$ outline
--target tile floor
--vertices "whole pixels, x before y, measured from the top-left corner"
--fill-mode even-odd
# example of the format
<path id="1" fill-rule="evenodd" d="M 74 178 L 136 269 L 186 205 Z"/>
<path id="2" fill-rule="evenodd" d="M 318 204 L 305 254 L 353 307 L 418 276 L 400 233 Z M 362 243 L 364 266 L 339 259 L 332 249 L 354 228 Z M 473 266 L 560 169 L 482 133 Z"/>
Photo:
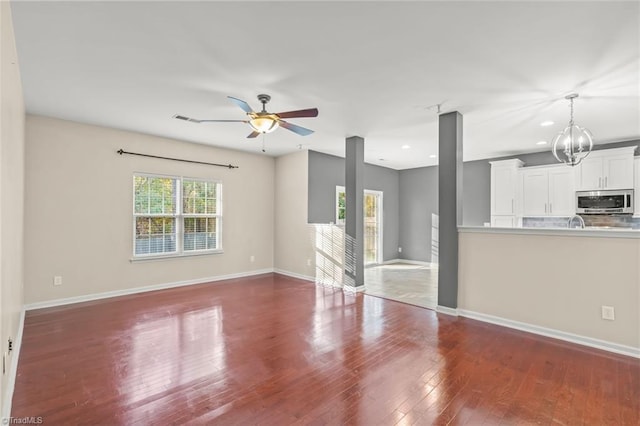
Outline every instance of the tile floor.
<path id="1" fill-rule="evenodd" d="M 395 263 L 365 268 L 365 294 L 381 297 L 427 308 L 435 309 L 437 305 L 437 290 L 438 270 L 436 264 L 426 265 L 421 265 L 405 263 Z"/>

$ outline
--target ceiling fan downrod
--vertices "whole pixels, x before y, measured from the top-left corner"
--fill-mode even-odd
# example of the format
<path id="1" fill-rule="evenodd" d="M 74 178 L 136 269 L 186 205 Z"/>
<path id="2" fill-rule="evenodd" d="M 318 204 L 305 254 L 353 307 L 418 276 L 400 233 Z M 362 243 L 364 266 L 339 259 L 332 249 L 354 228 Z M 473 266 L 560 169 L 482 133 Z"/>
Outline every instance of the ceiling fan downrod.
<path id="1" fill-rule="evenodd" d="M 262 103 L 262 112 L 264 113 L 268 112 L 266 110 L 266 103 L 268 103 L 269 102 L 271 98 L 270 95 L 264 94 L 260 94 L 257 96 L 258 100 Z"/>

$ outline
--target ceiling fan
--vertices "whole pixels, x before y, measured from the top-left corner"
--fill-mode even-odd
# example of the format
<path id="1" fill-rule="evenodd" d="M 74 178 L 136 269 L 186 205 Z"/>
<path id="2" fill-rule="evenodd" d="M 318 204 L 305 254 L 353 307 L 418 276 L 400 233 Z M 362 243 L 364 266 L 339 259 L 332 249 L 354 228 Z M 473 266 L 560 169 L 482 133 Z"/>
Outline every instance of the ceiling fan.
<path id="1" fill-rule="evenodd" d="M 243 109 L 248 117 L 248 120 L 234 120 L 196 119 L 176 114 L 172 118 L 196 123 L 213 122 L 239 122 L 248 123 L 254 131 L 248 135 L 247 138 L 254 138 L 261 134 L 269 133 L 275 130 L 280 126 L 299 135 L 304 136 L 314 133 L 314 131 L 288 122 L 283 120 L 285 118 L 317 117 L 319 109 L 315 108 L 276 113 L 269 113 L 266 109 L 266 104 L 270 101 L 271 97 L 266 94 L 259 94 L 257 97 L 262 104 L 262 111 L 256 113 L 245 101 L 229 96 L 227 97 L 242 109 Z"/>

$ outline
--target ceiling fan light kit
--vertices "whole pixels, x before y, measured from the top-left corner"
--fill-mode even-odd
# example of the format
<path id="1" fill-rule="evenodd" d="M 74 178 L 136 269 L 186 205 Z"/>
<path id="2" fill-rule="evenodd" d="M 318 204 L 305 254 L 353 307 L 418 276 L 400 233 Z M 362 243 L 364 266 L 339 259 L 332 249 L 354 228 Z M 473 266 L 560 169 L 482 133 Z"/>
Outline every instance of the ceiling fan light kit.
<path id="1" fill-rule="evenodd" d="M 574 123 L 573 112 L 573 107 L 574 99 L 580 96 L 576 93 L 572 93 L 564 97 L 570 101 L 571 114 L 569 123 L 567 127 L 557 134 L 553 141 L 552 150 L 554 157 L 559 161 L 571 166 L 576 166 L 589 155 L 593 147 L 593 137 L 591 133 L 588 129 L 579 126 Z"/>
<path id="2" fill-rule="evenodd" d="M 278 128 L 279 124 L 277 120 L 270 117 L 258 117 L 250 120 L 249 121 L 250 126 L 258 133 L 270 133 Z"/>
<path id="3" fill-rule="evenodd" d="M 262 111 L 256 112 L 243 100 L 229 96 L 227 97 L 242 109 L 243 109 L 248 117 L 247 120 L 207 120 L 196 119 L 176 114 L 174 118 L 185 121 L 198 123 L 209 122 L 239 122 L 248 123 L 254 131 L 247 136 L 247 138 L 254 138 L 261 134 L 271 133 L 280 127 L 284 128 L 302 136 L 306 136 L 313 133 L 312 130 L 284 121 L 283 118 L 292 118 L 315 117 L 319 116 L 317 108 L 276 113 L 269 113 L 266 109 L 266 104 L 270 101 L 271 97 L 266 94 L 260 94 L 257 98 L 262 104 Z"/>

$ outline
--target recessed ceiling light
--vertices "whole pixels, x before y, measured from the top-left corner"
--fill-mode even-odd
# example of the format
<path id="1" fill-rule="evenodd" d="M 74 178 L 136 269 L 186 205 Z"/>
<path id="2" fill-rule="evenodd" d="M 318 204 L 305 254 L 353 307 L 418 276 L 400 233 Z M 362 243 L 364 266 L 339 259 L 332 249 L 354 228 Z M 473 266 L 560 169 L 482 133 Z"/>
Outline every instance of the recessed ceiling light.
<path id="1" fill-rule="evenodd" d="M 379 161 L 385 161 L 385 159 L 383 158 L 379 158 Z"/>
<path id="2" fill-rule="evenodd" d="M 437 158 L 437 155 L 433 154 L 429 155 L 429 158 Z"/>
<path id="3" fill-rule="evenodd" d="M 409 145 L 405 144 L 404 146 L 403 144 L 401 148 L 404 150 L 410 149 L 412 147 Z"/>
<path id="4" fill-rule="evenodd" d="M 544 141 L 540 141 L 536 142 L 536 145 L 544 145 L 548 144 L 548 142 L 543 140 Z"/>
<path id="5" fill-rule="evenodd" d="M 555 123 L 553 121 L 547 120 L 548 121 L 544 121 L 540 123 L 540 126 L 545 127 L 551 126 Z"/>

